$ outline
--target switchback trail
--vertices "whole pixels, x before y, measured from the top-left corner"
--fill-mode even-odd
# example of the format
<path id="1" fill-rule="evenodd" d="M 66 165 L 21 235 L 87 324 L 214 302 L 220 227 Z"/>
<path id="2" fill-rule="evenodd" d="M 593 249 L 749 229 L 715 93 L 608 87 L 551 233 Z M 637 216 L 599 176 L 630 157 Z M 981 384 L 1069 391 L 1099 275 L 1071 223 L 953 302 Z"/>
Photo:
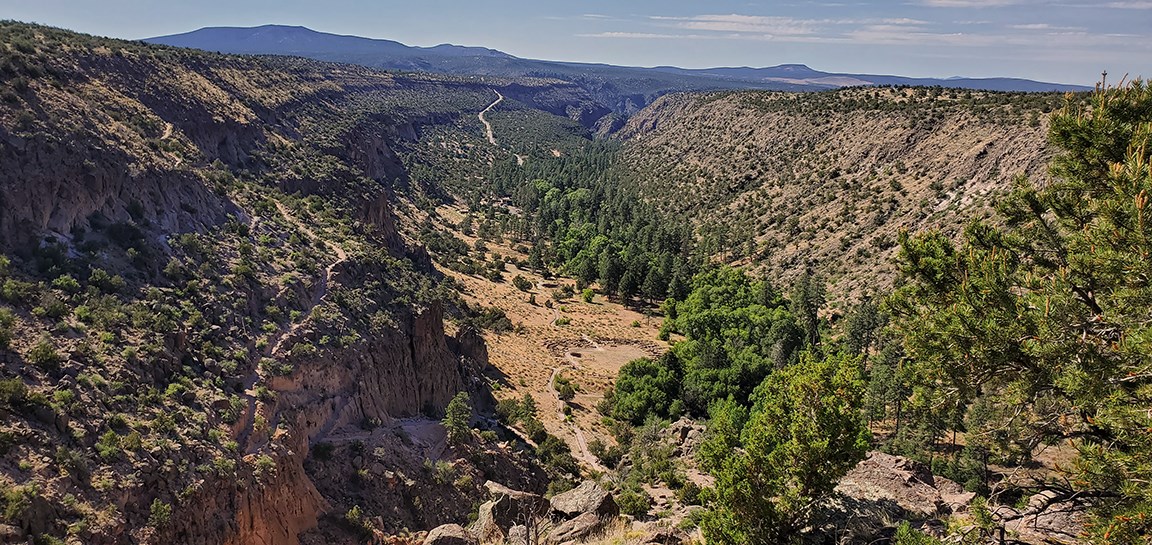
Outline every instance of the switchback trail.
<path id="1" fill-rule="evenodd" d="M 594 469 L 602 472 L 608 470 L 599 461 L 597 457 L 590 452 L 585 435 L 579 425 L 575 422 L 569 423 L 579 448 L 579 452 L 575 453 L 576 457 L 584 462 Z M 556 380 L 563 366 L 553 368 L 549 383 L 549 390 L 555 399 L 561 409 L 558 415 L 561 422 L 567 422 L 567 415 L 564 414 L 563 409 L 566 402 L 560 399 L 559 393 L 555 386 Z M 577 367 L 578 363 L 569 356 L 567 358 L 569 367 Z"/>
<path id="2" fill-rule="evenodd" d="M 302 319 L 277 332 L 269 342 L 271 349 L 267 354 L 272 357 L 277 357 L 282 351 L 284 342 L 291 337 L 307 323 L 312 310 L 321 303 L 327 295 L 335 269 L 348 260 L 348 255 L 342 246 L 317 236 L 315 232 L 299 219 L 281 202 L 275 200 L 275 206 L 282 217 L 311 239 L 322 241 L 336 259 L 326 267 L 319 279 L 308 309 L 302 312 Z M 255 365 L 252 372 L 245 380 L 244 384 L 248 405 L 245 417 L 245 425 L 237 436 L 242 446 L 248 444 L 255 424 L 257 395 L 254 387 L 260 378 L 260 365 Z M 253 445 L 247 452 L 253 452 L 262 445 Z M 274 420 L 270 429 L 274 429 Z"/>
<path id="3" fill-rule="evenodd" d="M 327 246 L 336 258 L 325 270 L 319 281 L 319 285 L 314 294 L 308 310 L 302 314 L 306 317 L 311 313 L 311 309 L 320 304 L 327 293 L 335 268 L 347 261 L 347 252 L 339 245 L 317 236 L 309 227 L 297 218 L 280 202 L 276 200 L 275 204 L 281 215 L 311 239 L 320 240 Z M 274 356 L 280 353 L 283 342 L 305 324 L 306 319 L 291 325 L 287 330 L 282 332 L 273 346 L 271 354 Z"/>
<path id="4" fill-rule="evenodd" d="M 486 108 L 478 114 L 478 118 L 485 127 L 486 129 L 486 137 L 491 145 L 496 146 L 497 142 L 494 135 L 493 129 L 489 121 L 486 120 L 485 114 L 489 112 L 503 101 L 505 97 L 497 91 L 493 90 L 498 98 Z"/>

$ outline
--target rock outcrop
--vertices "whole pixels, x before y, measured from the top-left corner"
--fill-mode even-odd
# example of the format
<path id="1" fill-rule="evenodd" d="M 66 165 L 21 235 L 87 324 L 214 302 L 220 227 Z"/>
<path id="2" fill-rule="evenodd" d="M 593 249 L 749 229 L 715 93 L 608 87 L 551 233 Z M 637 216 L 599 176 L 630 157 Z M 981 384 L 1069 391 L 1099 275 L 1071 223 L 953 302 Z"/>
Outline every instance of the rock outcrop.
<path id="1" fill-rule="evenodd" d="M 536 525 L 548 518 L 548 502 L 540 495 L 514 490 L 489 480 L 485 485 L 491 499 L 480 505 L 477 520 L 473 527 L 473 531 L 481 540 L 486 542 L 502 540 L 509 535 L 511 528 L 518 525 Z"/>
<path id="2" fill-rule="evenodd" d="M 465 529 L 461 526 L 456 524 L 449 524 L 440 526 L 432 530 L 424 540 L 423 545 L 478 545 L 478 541 Z"/>
<path id="3" fill-rule="evenodd" d="M 837 494 L 823 503 L 819 517 L 824 534 L 840 536 L 849 543 L 869 543 L 884 537 L 890 537 L 894 530 L 893 521 L 911 521 L 918 525 L 930 525 L 940 518 L 964 511 L 975 495 L 964 491 L 960 485 L 948 479 L 933 475 L 926 465 L 902 457 L 874 451 L 841 479 L 835 490 Z"/>
<path id="4" fill-rule="evenodd" d="M 549 501 L 553 526 L 547 535 L 547 542 L 555 544 L 577 543 L 592 537 L 601 532 L 619 516 L 619 508 L 611 494 L 594 481 L 586 481 L 573 489 L 556 495 Z"/>
<path id="5" fill-rule="evenodd" d="M 550 501 L 551 508 L 556 515 L 565 519 L 576 517 L 583 514 L 591 514 L 597 517 L 613 517 L 619 515 L 619 508 L 610 493 L 602 488 L 594 481 L 585 481 L 576 488 L 556 495 Z"/>
<path id="6" fill-rule="evenodd" d="M 636 542 L 642 545 L 684 545 L 692 542 L 691 536 L 685 531 L 674 528 L 661 528 L 650 530 L 638 539 Z"/>
<path id="7" fill-rule="evenodd" d="M 926 465 L 899 456 L 873 451 L 840 481 L 836 488 L 836 492 L 857 500 L 877 502 L 892 501 L 911 516 L 920 519 L 949 514 L 964 510 L 976 494 L 964 491 L 960 485 L 948 479 L 933 475 Z"/>
<path id="8" fill-rule="evenodd" d="M 548 537 L 550 543 L 561 544 L 573 543 L 590 537 L 603 528 L 604 520 L 600 517 L 593 513 L 582 513 L 574 518 L 564 521 L 553 528 Z"/>
<path id="9" fill-rule="evenodd" d="M 699 444 L 703 441 L 705 430 L 705 425 L 684 417 L 669 425 L 665 435 L 671 438 L 671 443 L 674 448 L 673 455 L 686 458 L 691 458 L 695 456 Z"/>

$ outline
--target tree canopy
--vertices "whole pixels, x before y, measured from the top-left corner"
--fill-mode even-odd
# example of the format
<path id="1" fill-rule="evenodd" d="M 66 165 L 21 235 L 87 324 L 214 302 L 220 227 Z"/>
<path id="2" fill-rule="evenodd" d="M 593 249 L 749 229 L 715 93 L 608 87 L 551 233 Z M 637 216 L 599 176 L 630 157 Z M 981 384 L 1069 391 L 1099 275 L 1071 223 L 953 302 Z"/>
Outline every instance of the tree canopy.
<path id="1" fill-rule="evenodd" d="M 1059 498 L 1096 498 L 1105 518 L 1096 528 L 1101 543 L 1137 543 L 1152 530 L 1152 411 L 1152 260 L 1152 227 L 1146 214 L 1152 183 L 1152 89 L 1138 81 L 1122 87 L 1097 91 L 1088 106 L 1069 106 L 1052 117 L 1051 139 L 1061 151 L 1052 164 L 1053 181 L 1044 186 L 1022 179 L 998 207 L 1003 222 L 972 222 L 958 244 L 935 232 L 901 236 L 899 257 L 903 284 L 888 301 L 898 331 L 903 334 L 918 397 L 932 397 L 935 412 L 981 411 L 980 425 L 968 430 L 969 438 L 1008 460 L 1026 459 L 1038 444 L 1069 440 L 1081 455 L 1070 476 L 1042 484 Z"/>

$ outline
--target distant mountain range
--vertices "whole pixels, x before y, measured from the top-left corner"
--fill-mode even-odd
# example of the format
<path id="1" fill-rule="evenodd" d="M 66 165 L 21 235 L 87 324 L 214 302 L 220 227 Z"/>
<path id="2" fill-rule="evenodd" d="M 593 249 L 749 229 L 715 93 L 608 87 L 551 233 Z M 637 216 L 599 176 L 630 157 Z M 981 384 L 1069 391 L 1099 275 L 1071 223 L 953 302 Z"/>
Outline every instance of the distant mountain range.
<path id="1" fill-rule="evenodd" d="M 444 44 L 432 47 L 413 47 L 395 41 L 325 33 L 298 26 L 266 25 L 257 27 L 209 27 L 186 33 L 146 39 L 145 42 L 234 54 L 292 55 L 327 61 L 349 63 L 390 70 L 428 72 L 458 75 L 552 78 L 577 83 L 604 105 L 620 114 L 630 115 L 661 95 L 677 91 L 738 89 L 756 89 L 798 91 L 816 91 L 848 86 L 888 85 L 933 86 L 1000 91 L 1087 91 L 1088 87 L 1010 78 L 915 78 L 887 75 L 851 74 L 822 72 L 800 64 L 790 64 L 761 68 L 726 68 L 688 69 L 673 67 L 646 68 L 523 59 L 492 49 Z"/>

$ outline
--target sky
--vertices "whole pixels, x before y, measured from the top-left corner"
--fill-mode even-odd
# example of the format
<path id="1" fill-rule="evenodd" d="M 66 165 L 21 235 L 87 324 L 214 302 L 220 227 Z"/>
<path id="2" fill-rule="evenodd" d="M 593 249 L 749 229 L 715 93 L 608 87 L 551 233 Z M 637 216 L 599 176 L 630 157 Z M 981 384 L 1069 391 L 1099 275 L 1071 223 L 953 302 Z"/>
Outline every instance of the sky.
<path id="1" fill-rule="evenodd" d="M 720 66 L 771 66 L 796 62 L 828 72 L 892 74 L 916 77 L 1020 77 L 1045 81 L 1093 85 L 1106 70 L 1111 84 L 1125 75 L 1152 77 L 1152 0 L 797 0 L 773 2 L 658 0 L 414 0 L 195 0 L 0 0 L 0 18 L 40 23 L 98 35 L 134 39 L 185 32 L 206 26 L 302 25 L 319 31 L 388 39 L 421 46 L 449 43 L 490 47 L 524 58 L 647 66 L 670 65 L 692 68 Z"/>

